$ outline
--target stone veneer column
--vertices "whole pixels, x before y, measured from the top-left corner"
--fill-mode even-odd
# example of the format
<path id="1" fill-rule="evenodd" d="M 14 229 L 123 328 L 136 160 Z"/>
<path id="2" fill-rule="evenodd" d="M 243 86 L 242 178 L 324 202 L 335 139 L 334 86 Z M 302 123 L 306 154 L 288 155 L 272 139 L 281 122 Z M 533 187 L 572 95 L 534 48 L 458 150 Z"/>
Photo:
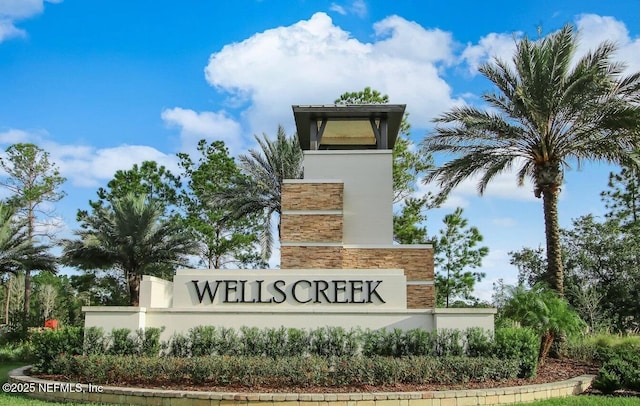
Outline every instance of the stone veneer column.
<path id="1" fill-rule="evenodd" d="M 434 266 L 432 245 L 407 245 L 371 246 L 344 246 L 342 257 L 343 261 L 342 268 L 357 269 L 385 269 L 394 268 L 403 269 L 407 280 L 407 307 L 411 309 L 435 308 Z"/>
<path id="2" fill-rule="evenodd" d="M 282 186 L 281 251 L 281 268 L 286 269 L 403 269 L 407 278 L 407 308 L 412 309 L 435 308 L 435 297 L 433 251 L 431 245 L 343 245 L 343 200 L 344 186 L 342 182 L 334 180 L 311 180 L 286 180 Z"/>
<path id="3" fill-rule="evenodd" d="M 324 268 L 329 269 L 338 269 L 342 268 L 343 208 L 343 183 L 335 180 L 285 180 L 282 187 L 281 246 L 281 268 L 286 269 Z"/>

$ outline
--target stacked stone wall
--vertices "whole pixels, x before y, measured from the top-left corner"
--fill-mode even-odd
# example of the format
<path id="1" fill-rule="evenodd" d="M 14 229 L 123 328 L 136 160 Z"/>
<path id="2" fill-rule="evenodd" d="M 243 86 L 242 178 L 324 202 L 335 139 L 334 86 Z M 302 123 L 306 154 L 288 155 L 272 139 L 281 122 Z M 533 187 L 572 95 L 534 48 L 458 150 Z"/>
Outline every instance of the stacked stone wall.
<path id="1" fill-rule="evenodd" d="M 282 211 L 295 210 L 343 210 L 343 192 L 344 186 L 342 182 L 328 183 L 323 182 L 319 183 L 284 183 L 282 186 Z"/>
<path id="2" fill-rule="evenodd" d="M 338 243 L 342 242 L 343 232 L 343 219 L 342 214 L 297 214 L 287 213 L 282 215 L 281 226 L 281 242 L 325 242 Z"/>
<path id="3" fill-rule="evenodd" d="M 281 268 L 286 269 L 312 269 L 316 268 L 323 269 L 342 269 L 342 248 L 339 246 L 303 246 L 299 245 L 291 246 L 281 246 Z"/>
<path id="4" fill-rule="evenodd" d="M 343 240 L 343 182 L 311 182 L 288 182 L 283 184 L 282 192 L 281 247 L 281 268 L 289 269 L 403 269 L 408 282 L 407 289 L 407 307 L 411 309 L 435 308 L 435 298 L 433 250 L 429 247 L 404 246 L 384 247 L 344 247 L 340 245 Z"/>

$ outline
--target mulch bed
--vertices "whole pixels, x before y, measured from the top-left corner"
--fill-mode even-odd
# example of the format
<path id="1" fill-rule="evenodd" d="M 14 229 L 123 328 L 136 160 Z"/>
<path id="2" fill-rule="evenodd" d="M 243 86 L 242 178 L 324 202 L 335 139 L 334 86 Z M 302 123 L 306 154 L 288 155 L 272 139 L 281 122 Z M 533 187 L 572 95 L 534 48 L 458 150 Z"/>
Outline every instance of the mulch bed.
<path id="1" fill-rule="evenodd" d="M 516 379 L 501 381 L 468 382 L 464 384 L 450 385 L 437 385 L 433 384 L 421 385 L 366 386 L 342 387 L 261 387 L 235 386 L 210 386 L 204 385 L 198 386 L 187 384 L 175 384 L 159 383 L 155 385 L 147 383 L 143 384 L 135 382 L 110 382 L 108 386 L 153 388 L 164 389 L 225 392 L 296 393 L 342 393 L 365 392 L 402 392 L 467 389 L 478 389 L 530 385 L 567 380 L 585 374 L 597 374 L 597 366 L 578 361 L 566 359 L 561 360 L 555 359 L 547 359 L 544 365 L 538 368 L 537 377 L 530 379 Z M 39 378 L 66 381 L 66 377 L 38 375 Z M 100 383 L 92 381 L 94 385 Z"/>

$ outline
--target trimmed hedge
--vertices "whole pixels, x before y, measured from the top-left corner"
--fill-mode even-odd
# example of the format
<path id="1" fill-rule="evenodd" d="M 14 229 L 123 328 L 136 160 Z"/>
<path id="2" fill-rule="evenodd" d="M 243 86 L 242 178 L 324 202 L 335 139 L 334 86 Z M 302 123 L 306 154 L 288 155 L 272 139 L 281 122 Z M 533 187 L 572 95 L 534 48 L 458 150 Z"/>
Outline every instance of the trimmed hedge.
<path id="1" fill-rule="evenodd" d="M 71 380 L 108 384 L 125 382 L 162 384 L 190 382 L 194 384 L 205 384 L 213 386 L 223 386 L 227 385 L 252 387 L 265 386 L 280 388 L 286 387 L 391 385 L 400 384 L 454 384 L 491 379 L 504 380 L 515 378 L 519 370 L 519 360 L 501 360 L 494 358 L 443 357 L 439 358 L 427 357 L 337 357 L 301 356 L 276 358 L 257 356 L 211 356 L 184 358 L 167 357 L 163 358 L 103 355 L 75 356 L 66 354 L 55 359 L 51 368 Z"/>
<path id="2" fill-rule="evenodd" d="M 51 364 L 60 354 L 77 355 L 99 355 L 155 357 L 159 355 L 176 358 L 229 356 L 236 357 L 294 358 L 299 357 L 340 358 L 409 357 L 481 357 L 517 361 L 519 378 L 535 376 L 538 347 L 538 338 L 531 330 L 510 328 L 497 330 L 494 335 L 477 328 L 464 331 L 446 330 L 428 332 L 420 329 L 406 331 L 398 330 L 349 330 L 327 327 L 310 330 L 278 328 L 262 329 L 242 327 L 239 331 L 211 326 L 201 326 L 190 329 L 186 335 L 174 334 L 168 342 L 160 342 L 160 329 L 150 328 L 133 333 L 126 329 L 114 329 L 108 336 L 99 328 L 88 328 L 83 332 L 79 327 L 45 331 L 34 337 L 35 354 L 38 360 L 35 365 L 36 372 L 59 373 Z"/>
<path id="3" fill-rule="evenodd" d="M 610 353 L 610 358 L 603 363 L 596 378 L 593 383 L 593 388 L 597 389 L 606 394 L 610 394 L 617 390 L 623 389 L 635 391 L 640 391 L 640 353 L 635 349 L 626 348 L 621 350 Z"/>

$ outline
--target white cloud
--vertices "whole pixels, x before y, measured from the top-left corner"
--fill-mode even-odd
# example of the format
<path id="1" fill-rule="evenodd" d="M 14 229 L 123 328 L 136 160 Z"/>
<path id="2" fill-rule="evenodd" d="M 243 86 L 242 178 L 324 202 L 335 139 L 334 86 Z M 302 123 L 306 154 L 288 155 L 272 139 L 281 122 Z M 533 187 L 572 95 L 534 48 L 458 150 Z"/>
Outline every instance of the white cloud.
<path id="1" fill-rule="evenodd" d="M 492 197 L 511 200 L 524 201 L 533 201 L 537 200 L 533 193 L 533 186 L 529 180 L 525 180 L 524 186 L 518 186 L 515 172 L 509 172 L 496 175 L 487 186 L 483 194 L 484 197 Z M 479 196 L 477 184 L 478 185 L 479 176 L 474 176 L 460 183 L 452 194 L 457 196 L 457 194 L 468 197 Z"/>
<path id="2" fill-rule="evenodd" d="M 344 6 L 336 3 L 332 3 L 329 8 L 329 10 L 336 12 L 339 14 L 344 15 L 351 13 L 363 19 L 368 13 L 368 8 L 366 2 L 362 0 L 353 0 L 348 6 Z"/>
<path id="3" fill-rule="evenodd" d="M 241 135 L 241 125 L 231 117 L 225 111 L 215 112 L 197 112 L 193 110 L 176 107 L 171 109 L 166 109 L 161 113 L 161 117 L 167 125 L 180 127 L 181 146 L 181 150 L 187 152 L 195 151 L 197 144 L 201 139 L 205 139 L 209 142 L 215 140 L 222 140 L 232 152 L 237 152 L 243 145 Z"/>
<path id="4" fill-rule="evenodd" d="M 12 144 L 29 142 L 30 139 L 32 139 L 32 135 L 26 131 L 15 129 L 9 129 L 8 131 L 0 133 L 0 144 L 5 144 L 9 145 Z"/>
<path id="5" fill-rule="evenodd" d="M 253 133 L 273 131 L 278 124 L 292 123 L 292 114 L 288 106 L 295 104 L 331 104 L 341 93 L 363 89 L 368 85 L 389 95 L 392 103 L 407 103 L 414 129 L 429 127 L 431 119 L 460 100 L 452 100 L 450 87 L 440 75 L 439 66 L 451 63 L 453 42 L 450 34 L 437 30 L 427 30 L 415 23 L 396 16 L 389 17 L 375 24 L 376 40 L 370 43 L 361 42 L 333 23 L 326 13 L 316 13 L 308 20 L 302 20 L 290 26 L 271 29 L 255 35 L 241 42 L 230 44 L 211 56 L 205 71 L 206 80 L 218 90 L 229 93 L 231 99 L 243 99 L 250 104 L 244 113 Z"/>
<path id="6" fill-rule="evenodd" d="M 362 18 L 366 16 L 368 11 L 367 5 L 364 0 L 354 0 L 351 5 L 350 9 L 353 13 Z"/>
<path id="7" fill-rule="evenodd" d="M 87 146 L 79 146 L 61 145 L 49 143 L 44 146 L 58 166 L 62 175 L 66 177 L 73 186 L 93 188 L 104 184 L 111 179 L 117 170 L 128 170 L 135 164 L 139 164 L 146 160 L 155 161 L 177 174 L 179 170 L 176 156 L 165 154 L 149 146 L 131 145 L 123 145 L 111 148 L 97 149 Z"/>
<path id="8" fill-rule="evenodd" d="M 619 21 L 612 17 L 589 14 L 579 15 L 576 23 L 579 33 L 579 46 L 577 54 L 582 55 L 589 50 L 593 50 L 600 44 L 605 41 L 613 42 L 617 44 L 618 50 L 614 57 L 618 60 L 623 61 L 627 64 L 627 73 L 640 71 L 640 38 L 631 39 L 628 31 L 623 22 Z"/>
<path id="9" fill-rule="evenodd" d="M 25 31 L 17 28 L 14 23 L 17 21 L 28 18 L 43 12 L 45 2 L 54 3 L 59 3 L 63 0 L 2 0 L 0 3 L 0 42 L 12 37 L 21 36 L 25 36 L 26 35 Z"/>
<path id="10" fill-rule="evenodd" d="M 347 13 L 346 9 L 342 6 L 335 3 L 332 3 L 329 8 L 332 11 L 334 11 L 342 15 L 346 15 Z"/>
<path id="11" fill-rule="evenodd" d="M 0 16 L 0 42 L 12 37 L 25 36 L 25 32 L 23 30 L 19 29 L 14 26 L 12 21 L 7 19 L 2 19 Z"/>
<path id="12" fill-rule="evenodd" d="M 468 44 L 462 53 L 461 60 L 468 66 L 468 70 L 471 75 L 478 74 L 478 67 L 484 63 L 489 62 L 496 58 L 507 62 L 511 61 L 516 47 L 517 40 L 522 37 L 522 32 L 517 32 L 512 34 L 505 34 L 491 33 L 481 38 L 478 44 L 474 45 Z"/>
<path id="13" fill-rule="evenodd" d="M 581 56 L 593 49 L 606 40 L 618 44 L 618 51 L 615 55 L 616 60 L 623 61 L 627 64 L 628 72 L 635 72 L 640 70 L 640 38 L 631 39 L 624 23 L 609 16 L 601 16 L 592 14 L 577 15 L 575 24 L 579 33 L 579 41 L 575 56 Z M 496 57 L 506 61 L 511 61 L 515 50 L 516 42 L 523 37 L 523 32 L 513 33 L 491 33 L 481 38 L 478 44 L 468 44 L 461 56 L 461 61 L 467 64 L 469 72 L 473 75 L 477 73 L 478 66 Z"/>
<path id="14" fill-rule="evenodd" d="M 484 198 L 495 198 L 507 200 L 524 201 L 534 201 L 538 200 L 533 193 L 533 185 L 530 180 L 526 179 L 523 186 L 517 186 L 517 179 L 515 170 L 496 175 L 488 185 L 485 190 L 482 196 Z M 443 208 L 447 208 L 468 207 L 471 199 L 476 198 L 480 196 L 477 187 L 480 176 L 473 176 L 463 181 L 455 188 L 450 193 L 446 200 L 442 205 Z M 434 181 L 425 185 L 421 180 L 417 186 L 416 196 L 422 196 L 428 192 L 436 194 L 441 190 Z"/>

